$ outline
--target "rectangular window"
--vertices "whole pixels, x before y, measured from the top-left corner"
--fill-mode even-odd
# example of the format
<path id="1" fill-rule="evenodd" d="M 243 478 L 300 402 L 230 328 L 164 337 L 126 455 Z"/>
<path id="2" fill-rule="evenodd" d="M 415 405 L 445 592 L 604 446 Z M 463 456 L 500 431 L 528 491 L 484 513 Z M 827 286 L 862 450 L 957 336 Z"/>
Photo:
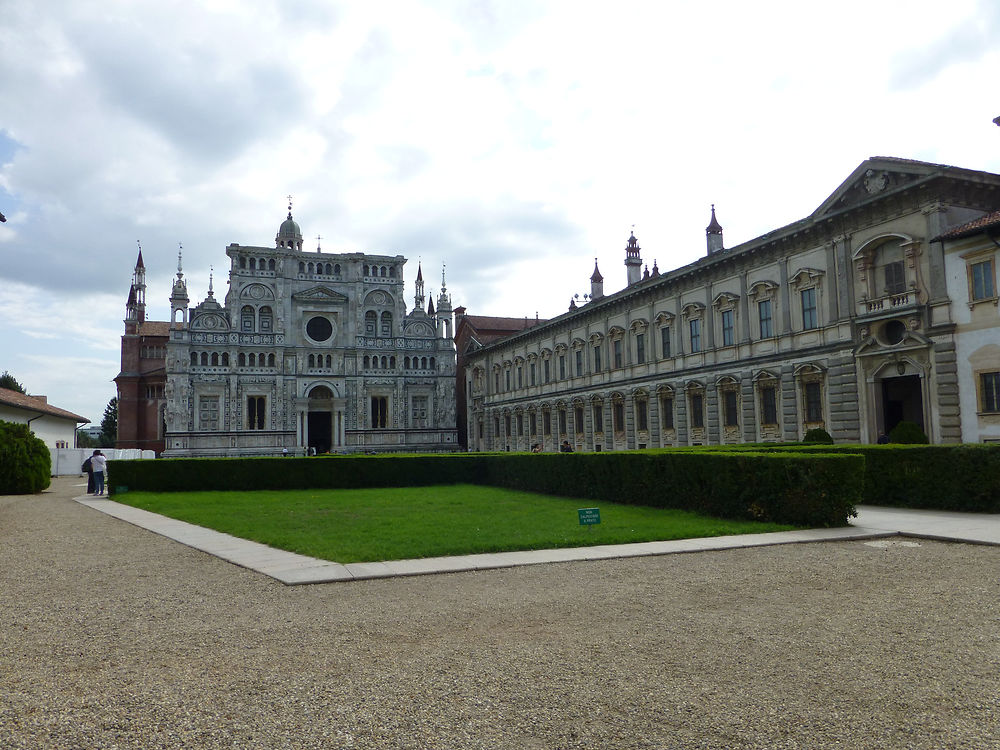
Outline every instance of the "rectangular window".
<path id="1" fill-rule="evenodd" d="M 620 338 L 613 341 L 613 365 L 615 369 L 619 369 L 623 367 L 622 350 L 622 342 Z"/>
<path id="2" fill-rule="evenodd" d="M 559 425 L 559 432 L 561 436 L 568 433 L 567 417 L 567 413 L 564 409 L 560 409 L 558 413 Z"/>
<path id="3" fill-rule="evenodd" d="M 584 412 L 583 407 L 577 406 L 574 410 L 575 430 L 577 434 L 582 434 L 584 431 Z"/>
<path id="4" fill-rule="evenodd" d="M 818 382 L 810 382 L 805 384 L 805 396 L 806 422 L 813 423 L 817 423 L 822 422 L 821 384 Z"/>
<path id="5" fill-rule="evenodd" d="M 261 430 L 265 429 L 265 410 L 266 398 L 263 396 L 247 396 L 247 429 L 252 430 Z"/>
<path id="6" fill-rule="evenodd" d="M 662 397 L 660 402 L 661 406 L 661 413 L 662 429 L 674 429 L 674 412 L 673 408 L 674 404 L 672 397 Z"/>
<path id="7" fill-rule="evenodd" d="M 511 374 L 509 369 L 505 371 L 505 388 L 508 392 L 511 388 L 511 378 L 510 376 Z"/>
<path id="8" fill-rule="evenodd" d="M 499 372 L 496 372 L 495 375 L 494 392 L 499 394 L 500 390 L 500 379 Z"/>
<path id="9" fill-rule="evenodd" d="M 645 347 L 644 334 L 639 332 L 636 336 L 636 360 L 637 364 L 643 364 L 645 361 Z"/>
<path id="10" fill-rule="evenodd" d="M 593 406 L 593 411 L 594 433 L 603 433 L 603 407 L 600 403 Z"/>
<path id="11" fill-rule="evenodd" d="M 575 358 L 576 376 L 579 377 L 583 375 L 583 354 L 581 349 L 577 349 L 575 352 Z"/>
<path id="12" fill-rule="evenodd" d="M 559 378 L 562 380 L 566 379 L 566 360 L 565 355 L 559 355 Z"/>
<path id="13" fill-rule="evenodd" d="M 551 435 L 551 415 L 550 411 L 542 411 L 543 423 L 543 435 Z"/>
<path id="14" fill-rule="evenodd" d="M 648 416 L 647 403 L 644 399 L 635 401 L 635 405 L 637 428 L 640 431 L 648 431 Z"/>
<path id="15" fill-rule="evenodd" d="M 529 413 L 529 431 L 532 436 L 537 435 L 537 421 L 535 413 Z"/>
<path id="16" fill-rule="evenodd" d="M 902 294 L 905 290 L 905 282 L 904 263 L 901 261 L 895 261 L 886 264 L 884 269 L 885 285 L 887 294 L 893 295 Z"/>
<path id="17" fill-rule="evenodd" d="M 523 388 L 523 367 L 518 365 L 517 372 L 517 385 L 518 389 Z"/>
<path id="18" fill-rule="evenodd" d="M 613 428 L 615 432 L 623 432 L 625 428 L 624 423 L 624 404 L 620 402 L 613 403 Z"/>
<path id="19" fill-rule="evenodd" d="M 703 396 L 700 394 L 692 394 L 690 398 L 691 414 L 691 425 L 695 428 L 700 428 L 704 426 L 703 401 Z"/>
<path id="20" fill-rule="evenodd" d="M 199 399 L 199 428 L 202 430 L 219 430 L 219 396 L 201 396 Z"/>
<path id="21" fill-rule="evenodd" d="M 761 300 L 758 304 L 760 331 L 760 335 L 761 339 L 773 337 L 773 329 L 772 304 L 771 300 Z"/>
<path id="22" fill-rule="evenodd" d="M 602 368 L 601 353 L 601 348 L 599 344 L 594 346 L 594 372 L 597 373 L 601 372 Z"/>
<path id="23" fill-rule="evenodd" d="M 666 358 L 671 357 L 671 339 L 669 326 L 664 326 L 660 329 L 661 335 L 661 357 Z"/>
<path id="24" fill-rule="evenodd" d="M 816 293 L 816 288 L 810 288 L 801 291 L 802 314 L 803 330 L 810 330 L 818 327 L 817 318 Z"/>
<path id="25" fill-rule="evenodd" d="M 524 423 L 523 414 L 518 413 L 516 417 L 517 433 L 518 436 L 524 436 Z"/>
<path id="26" fill-rule="evenodd" d="M 994 285 L 994 277 L 993 260 L 992 258 L 982 262 L 971 264 L 972 288 L 972 300 L 978 300 L 991 299 L 996 296 Z"/>
<path id="27" fill-rule="evenodd" d="M 550 361 L 546 359 L 543 363 L 544 383 L 550 383 Z"/>
<path id="28" fill-rule="evenodd" d="M 1000 412 L 1000 372 L 980 373 L 981 393 L 982 391 L 981 408 L 981 412 Z"/>
<path id="29" fill-rule="evenodd" d="M 415 428 L 423 428 L 427 427 L 428 396 L 413 396 L 411 402 L 411 426 Z"/>
<path id="30" fill-rule="evenodd" d="M 729 390 L 724 392 L 724 416 L 725 426 L 732 427 L 738 426 L 738 400 L 736 391 Z"/>
<path id="31" fill-rule="evenodd" d="M 777 417 L 776 388 L 772 386 L 767 386 L 760 389 L 761 409 L 761 419 L 763 424 L 768 425 L 776 425 L 778 421 Z"/>
<path id="32" fill-rule="evenodd" d="M 510 437 L 511 433 L 511 419 L 510 415 L 505 415 L 504 421 L 505 431 L 504 435 Z"/>
<path id="33" fill-rule="evenodd" d="M 726 310 L 721 313 L 722 330 L 723 346 L 732 346 L 734 342 L 733 310 Z"/>
<path id="34" fill-rule="evenodd" d="M 690 331 L 690 347 L 693 354 L 701 351 L 700 332 L 700 319 L 695 319 L 690 321 L 689 325 Z"/>
<path id="35" fill-rule="evenodd" d="M 386 428 L 388 419 L 388 399 L 384 396 L 373 396 L 371 399 L 371 424 L 372 428 Z"/>
<path id="36" fill-rule="evenodd" d="M 536 385 L 536 365 L 533 361 L 530 365 L 530 385 L 532 386 Z"/>

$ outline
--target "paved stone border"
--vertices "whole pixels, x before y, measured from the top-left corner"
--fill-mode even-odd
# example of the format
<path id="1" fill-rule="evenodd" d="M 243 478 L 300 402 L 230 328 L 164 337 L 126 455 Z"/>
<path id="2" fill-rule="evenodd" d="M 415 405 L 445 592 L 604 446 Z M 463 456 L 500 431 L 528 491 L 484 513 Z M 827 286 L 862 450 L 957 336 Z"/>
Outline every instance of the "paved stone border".
<path id="1" fill-rule="evenodd" d="M 282 550 L 101 498 L 83 496 L 75 498 L 77 502 L 119 519 L 268 576 L 288 585 L 309 584 L 490 569 L 548 563 L 660 555 L 822 541 L 871 539 L 897 535 L 898 531 L 860 526 L 727 536 L 668 541 L 481 554 L 388 561 L 340 564 Z"/>

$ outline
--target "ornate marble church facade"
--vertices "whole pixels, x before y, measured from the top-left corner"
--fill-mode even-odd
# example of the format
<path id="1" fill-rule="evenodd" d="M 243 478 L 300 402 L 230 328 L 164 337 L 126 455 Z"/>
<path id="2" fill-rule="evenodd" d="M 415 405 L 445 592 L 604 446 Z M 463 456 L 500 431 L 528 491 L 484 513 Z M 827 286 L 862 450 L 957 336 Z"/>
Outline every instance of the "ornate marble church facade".
<path id="1" fill-rule="evenodd" d="M 468 447 L 473 450 L 525 450 L 536 444 L 554 451 L 565 441 L 578 450 L 615 450 L 665 446 L 800 440 L 810 428 L 824 428 L 839 442 L 874 442 L 902 419 L 917 423 L 933 442 L 1000 442 L 1000 322 L 996 274 L 1000 246 L 1000 175 L 902 159 L 875 157 L 864 162 L 809 217 L 728 249 L 713 207 L 704 258 L 667 273 L 643 271 L 638 239 L 630 237 L 625 250 L 626 287 L 605 296 L 603 277 L 595 264 L 589 300 L 564 314 L 497 341 L 461 351 L 466 373 Z"/>
<path id="2" fill-rule="evenodd" d="M 423 273 L 418 269 L 414 307 L 408 311 L 404 296 L 404 257 L 358 253 L 331 253 L 303 250 L 302 234 L 290 211 L 280 227 L 273 248 L 231 244 L 225 249 L 230 263 L 228 290 L 223 301 L 216 298 L 211 278 L 206 298 L 192 308 L 180 262 L 170 297 L 171 319 L 166 324 L 145 322 L 145 271 L 140 253 L 127 310 L 119 388 L 119 445 L 160 440 L 164 457 L 275 455 L 284 452 L 445 451 L 457 448 L 455 400 L 455 351 L 452 339 L 452 307 L 443 278 L 437 305 L 425 300 Z"/>

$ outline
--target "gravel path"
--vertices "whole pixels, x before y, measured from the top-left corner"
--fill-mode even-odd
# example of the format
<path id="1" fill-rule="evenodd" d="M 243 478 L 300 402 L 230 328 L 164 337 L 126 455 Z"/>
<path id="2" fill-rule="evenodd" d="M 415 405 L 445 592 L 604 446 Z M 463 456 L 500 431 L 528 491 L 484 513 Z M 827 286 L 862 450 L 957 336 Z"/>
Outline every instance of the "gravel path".
<path id="1" fill-rule="evenodd" d="M 0 497 L 0 748 L 911 748 L 1000 748 L 1000 548 L 930 542 L 876 548 L 861 542 L 820 543 L 324 585 L 289 587 L 80 506 L 69 499 L 82 491 L 77 478 L 59 478 L 42 496 Z"/>

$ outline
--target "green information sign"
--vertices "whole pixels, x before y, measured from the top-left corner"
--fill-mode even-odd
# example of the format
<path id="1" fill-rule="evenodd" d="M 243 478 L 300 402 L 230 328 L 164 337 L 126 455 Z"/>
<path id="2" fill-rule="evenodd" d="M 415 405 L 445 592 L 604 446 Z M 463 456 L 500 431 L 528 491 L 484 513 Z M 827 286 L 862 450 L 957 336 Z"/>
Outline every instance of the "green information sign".
<path id="1" fill-rule="evenodd" d="M 579 521 L 580 525 L 588 525 L 599 524 L 601 521 L 599 508 L 584 508 L 578 510 Z"/>

